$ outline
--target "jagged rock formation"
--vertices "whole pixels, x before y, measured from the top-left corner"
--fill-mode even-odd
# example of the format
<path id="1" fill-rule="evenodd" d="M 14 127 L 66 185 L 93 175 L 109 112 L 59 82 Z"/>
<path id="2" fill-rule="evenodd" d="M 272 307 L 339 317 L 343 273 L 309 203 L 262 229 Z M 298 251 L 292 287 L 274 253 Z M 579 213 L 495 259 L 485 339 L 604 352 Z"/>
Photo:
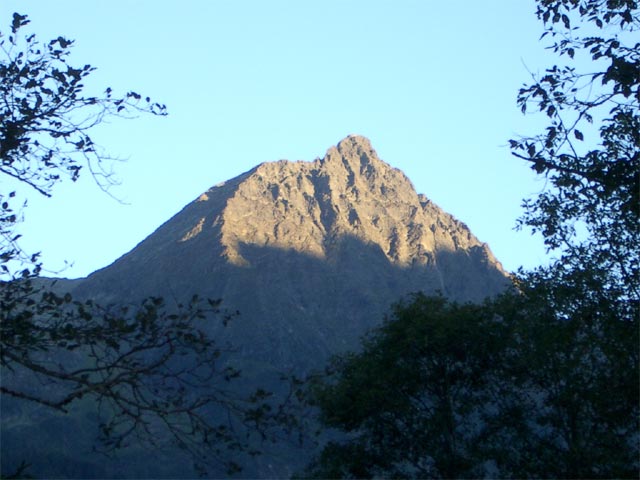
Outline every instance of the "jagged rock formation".
<path id="1" fill-rule="evenodd" d="M 241 176 L 209 189 L 120 260 L 87 278 L 75 291 L 105 301 L 127 301 L 153 294 L 184 299 L 194 293 L 223 299 L 228 308 L 240 310 L 240 317 L 223 333 L 254 358 L 280 368 L 304 369 L 319 366 L 332 352 L 356 347 L 361 334 L 381 321 L 392 303 L 411 291 L 439 291 L 455 299 L 476 301 L 502 290 L 507 277 L 487 246 L 476 239 L 465 225 L 416 192 L 406 175 L 380 160 L 366 138 L 351 135 L 329 150 L 324 158 L 309 162 L 280 161 L 262 164 Z"/>

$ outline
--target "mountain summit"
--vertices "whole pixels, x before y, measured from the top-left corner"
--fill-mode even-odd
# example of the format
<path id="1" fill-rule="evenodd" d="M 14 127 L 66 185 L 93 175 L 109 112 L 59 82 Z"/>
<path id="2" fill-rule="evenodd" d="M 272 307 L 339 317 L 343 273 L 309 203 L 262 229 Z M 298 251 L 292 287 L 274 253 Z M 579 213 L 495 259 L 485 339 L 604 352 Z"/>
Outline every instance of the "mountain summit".
<path id="1" fill-rule="evenodd" d="M 437 292 L 461 301 L 477 301 L 503 290 L 507 275 L 486 244 L 479 242 L 466 226 L 417 193 L 406 175 L 379 159 L 369 140 L 361 136 L 349 136 L 328 150 L 324 158 L 309 162 L 280 161 L 264 163 L 233 179 L 210 188 L 122 258 L 84 280 L 74 293 L 112 302 L 134 300 L 149 295 L 163 295 L 169 298 L 188 298 L 195 293 L 213 298 L 222 298 L 226 306 L 241 313 L 225 333 L 258 359 L 280 367 L 303 369 L 320 365 L 330 353 L 356 347 L 362 333 L 381 322 L 392 303 L 413 291 Z"/>
<path id="2" fill-rule="evenodd" d="M 475 239 L 466 227 L 442 212 L 424 197 L 417 194 L 408 178 L 400 171 L 379 160 L 368 139 L 360 136 L 349 136 L 327 152 L 324 158 L 311 163 L 282 161 L 262 164 L 243 182 L 227 205 L 223 215 L 224 221 L 222 241 L 231 261 L 241 264 L 245 261 L 238 248 L 243 244 L 269 246 L 292 250 L 330 260 L 336 252 L 335 246 L 345 237 L 352 237 L 371 247 L 377 247 L 390 263 L 397 266 L 424 265 L 439 270 L 435 253 L 439 251 L 465 251 L 478 253 L 499 269 L 498 264 L 486 247 Z M 186 237 L 191 238 L 205 222 L 203 218 Z M 457 294 L 475 296 L 472 292 L 450 292 Z M 446 290 L 445 282 L 440 282 L 439 289 Z"/>

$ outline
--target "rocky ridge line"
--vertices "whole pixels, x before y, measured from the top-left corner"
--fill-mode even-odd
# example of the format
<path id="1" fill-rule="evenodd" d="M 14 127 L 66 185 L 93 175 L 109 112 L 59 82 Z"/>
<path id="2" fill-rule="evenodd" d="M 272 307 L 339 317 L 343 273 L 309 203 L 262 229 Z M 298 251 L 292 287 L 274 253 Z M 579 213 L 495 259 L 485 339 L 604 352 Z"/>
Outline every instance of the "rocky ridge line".
<path id="1" fill-rule="evenodd" d="M 400 170 L 393 168 L 378 158 L 368 139 L 360 136 L 349 136 L 336 146 L 330 148 L 324 158 L 309 162 L 280 161 L 264 163 L 247 173 L 212 224 L 221 227 L 221 240 L 227 260 L 236 266 L 247 265 L 247 261 L 242 255 L 240 245 L 253 245 L 289 249 L 316 257 L 332 260 L 332 247 L 341 237 L 352 236 L 368 244 L 378 246 L 389 261 L 398 266 L 420 265 L 437 268 L 436 252 L 475 252 L 504 274 L 502 267 L 485 244 L 479 241 L 464 224 L 442 210 L 422 194 L 417 194 L 411 182 Z M 184 242 L 204 232 L 204 216 L 181 237 Z M 200 197 L 197 201 L 207 201 L 215 187 Z"/>

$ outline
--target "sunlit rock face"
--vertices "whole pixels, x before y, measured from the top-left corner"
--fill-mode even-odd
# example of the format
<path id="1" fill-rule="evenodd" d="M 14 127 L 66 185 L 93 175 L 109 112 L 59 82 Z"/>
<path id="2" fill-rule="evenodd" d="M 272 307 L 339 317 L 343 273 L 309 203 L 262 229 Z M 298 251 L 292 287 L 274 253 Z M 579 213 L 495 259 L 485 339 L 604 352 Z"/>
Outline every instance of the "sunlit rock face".
<path id="1" fill-rule="evenodd" d="M 223 299 L 225 306 L 241 314 L 223 334 L 241 345 L 244 352 L 276 366 L 303 370 L 321 365 L 330 353 L 356 347 L 362 334 L 383 320 L 391 304 L 412 291 L 440 292 L 459 301 L 479 301 L 502 290 L 507 282 L 505 273 L 485 243 L 478 241 L 465 225 L 416 192 L 407 176 L 379 159 L 367 138 L 351 135 L 329 149 L 324 158 L 313 161 L 282 161 L 265 163 L 202 194 L 130 252 L 110 266 L 89 276 L 75 292 L 112 302 L 134 300 L 147 295 L 163 295 L 170 298 L 189 298 L 194 294 Z"/>
<path id="2" fill-rule="evenodd" d="M 261 164 L 246 181 L 242 182 L 224 210 L 225 225 L 223 242 L 232 258 L 242 260 L 236 245 L 244 243 L 253 245 L 277 247 L 328 259 L 335 253 L 335 246 L 343 237 L 352 237 L 370 246 L 378 247 L 392 265 L 398 266 L 425 265 L 437 266 L 434 253 L 438 251 L 468 251 L 475 247 L 488 250 L 461 224 L 416 193 L 409 179 L 400 171 L 391 167 L 379 159 L 366 137 L 350 136 L 328 151 L 325 157 L 310 163 L 285 161 Z M 499 265 L 491 256 L 492 264 Z"/>

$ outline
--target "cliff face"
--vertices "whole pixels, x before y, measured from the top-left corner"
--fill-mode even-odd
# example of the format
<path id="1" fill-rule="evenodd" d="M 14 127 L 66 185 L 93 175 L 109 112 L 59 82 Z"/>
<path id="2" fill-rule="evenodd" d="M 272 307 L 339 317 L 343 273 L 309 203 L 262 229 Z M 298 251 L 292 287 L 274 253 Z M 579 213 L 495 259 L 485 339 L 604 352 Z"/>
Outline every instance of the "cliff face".
<path id="1" fill-rule="evenodd" d="M 91 275 L 75 291 L 105 301 L 133 300 L 148 295 L 163 295 L 169 298 L 186 298 L 194 294 L 223 299 L 227 308 L 240 311 L 240 316 L 222 333 L 254 358 L 280 368 L 304 369 L 321 365 L 329 354 L 348 348 L 355 348 L 362 333 L 381 322 L 392 303 L 412 291 L 440 292 L 455 299 L 476 301 L 500 291 L 506 285 L 506 275 L 486 245 L 478 241 L 465 225 L 416 192 L 406 175 L 379 159 L 366 137 L 350 136 L 328 150 L 324 158 L 309 162 L 281 161 L 261 164 L 243 175 L 209 189 L 130 252 L 110 266 Z"/>
<path id="2" fill-rule="evenodd" d="M 501 268 L 486 246 L 477 241 L 465 225 L 443 212 L 423 196 L 416 193 L 410 181 L 403 173 L 380 160 L 366 138 L 350 136 L 328 151 L 325 157 L 312 163 L 282 161 L 260 165 L 239 187 L 226 206 L 222 241 L 231 261 L 243 265 L 244 261 L 238 249 L 239 244 L 261 245 L 287 249 L 329 260 L 341 238 L 352 236 L 367 245 L 378 247 L 391 264 L 399 267 L 426 266 L 437 270 L 439 266 L 435 257 L 436 252 L 484 252 L 488 261 L 497 269 Z M 203 223 L 199 223 L 192 233 L 200 232 Z M 476 292 L 480 296 L 485 292 Z"/>

